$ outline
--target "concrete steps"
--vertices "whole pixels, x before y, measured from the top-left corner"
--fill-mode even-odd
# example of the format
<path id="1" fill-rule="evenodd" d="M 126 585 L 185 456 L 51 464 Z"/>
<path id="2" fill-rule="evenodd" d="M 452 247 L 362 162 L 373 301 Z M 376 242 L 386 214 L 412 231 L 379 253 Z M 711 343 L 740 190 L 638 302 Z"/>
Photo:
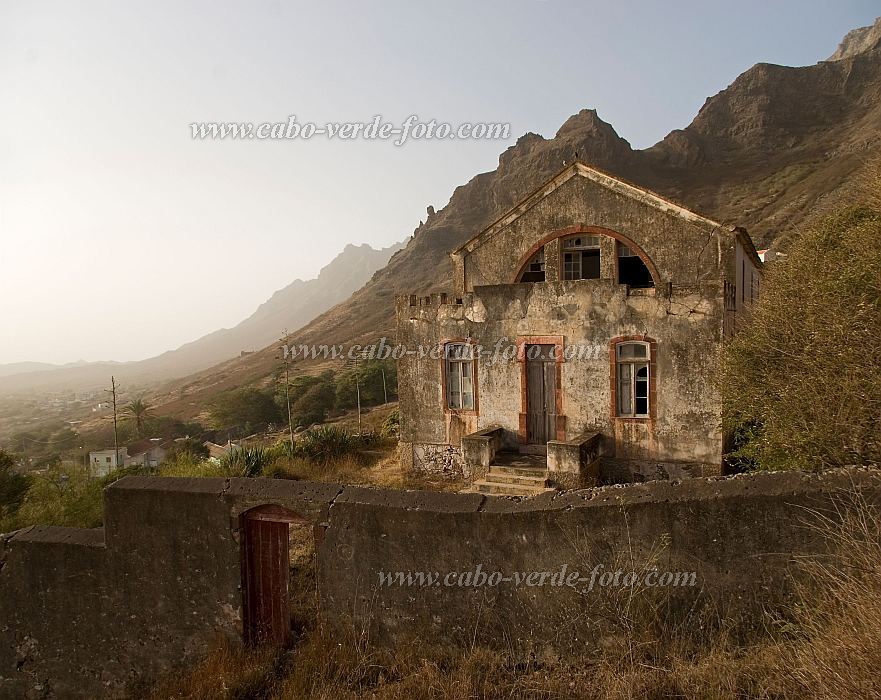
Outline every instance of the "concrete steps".
<path id="1" fill-rule="evenodd" d="M 531 496 L 555 490 L 549 486 L 548 471 L 528 466 L 491 465 L 488 472 L 483 479 L 474 482 L 469 491 L 502 496 Z"/>

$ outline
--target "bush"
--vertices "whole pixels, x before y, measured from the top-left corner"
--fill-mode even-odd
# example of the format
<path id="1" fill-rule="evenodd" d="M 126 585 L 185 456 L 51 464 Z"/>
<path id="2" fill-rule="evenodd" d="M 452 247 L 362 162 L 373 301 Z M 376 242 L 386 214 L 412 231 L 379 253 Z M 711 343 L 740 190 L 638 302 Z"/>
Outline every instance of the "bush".
<path id="1" fill-rule="evenodd" d="M 117 478 L 116 472 L 103 479 L 92 479 L 82 469 L 76 468 L 72 469 L 61 467 L 50 469 L 47 473 L 33 476 L 31 485 L 16 512 L 0 523 L 0 531 L 23 528 L 31 525 L 40 524 L 91 528 L 100 527 L 103 521 L 103 487 Z"/>
<path id="2" fill-rule="evenodd" d="M 334 407 L 335 397 L 333 385 L 329 382 L 321 381 L 310 386 L 292 405 L 292 422 L 296 425 L 304 426 L 323 422 L 327 417 L 329 411 Z"/>
<path id="3" fill-rule="evenodd" d="M 346 410 L 356 407 L 358 391 L 360 389 L 360 399 L 362 407 L 380 405 L 385 402 L 385 394 L 392 401 L 396 395 L 397 385 L 395 363 L 390 361 L 367 360 L 357 366 L 346 370 L 337 375 L 335 381 L 336 407 L 341 410 Z M 385 391 L 383 387 L 383 374 L 385 378 Z"/>
<path id="4" fill-rule="evenodd" d="M 398 409 L 394 409 L 384 421 L 381 430 L 381 435 L 386 438 L 398 438 L 400 434 L 400 414 Z"/>
<path id="5" fill-rule="evenodd" d="M 243 447 L 231 451 L 224 455 L 220 463 L 221 468 L 227 476 L 236 477 L 258 477 L 279 458 L 280 452 L 278 448 L 254 447 Z"/>
<path id="6" fill-rule="evenodd" d="M 340 428 L 333 426 L 321 426 L 306 433 L 295 444 L 295 454 L 311 462 L 325 466 L 348 456 L 354 455 L 363 445 L 362 439 L 355 436 Z"/>
<path id="7" fill-rule="evenodd" d="M 775 263 L 766 276 L 762 294 L 750 323 L 728 344 L 723 364 L 723 394 L 727 431 L 739 431 L 742 444 L 735 458 L 750 461 L 765 469 L 820 469 L 850 464 L 869 464 L 881 462 L 881 355 L 874 350 L 881 328 L 881 212 L 855 207 L 832 216 L 795 242 L 786 261 Z"/>
<path id="8" fill-rule="evenodd" d="M 186 438 L 175 442 L 167 452 L 165 461 L 176 461 L 185 458 L 195 462 L 208 458 L 210 453 L 208 449 L 202 441 L 191 438 Z"/>

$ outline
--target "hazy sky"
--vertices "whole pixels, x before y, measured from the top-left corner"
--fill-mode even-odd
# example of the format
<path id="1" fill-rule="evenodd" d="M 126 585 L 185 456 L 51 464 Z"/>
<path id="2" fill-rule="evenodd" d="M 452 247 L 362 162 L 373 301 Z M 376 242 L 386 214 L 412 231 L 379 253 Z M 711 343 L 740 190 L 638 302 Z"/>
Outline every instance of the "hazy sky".
<path id="1" fill-rule="evenodd" d="M 349 242 L 386 246 L 410 235 L 430 204 L 442 208 L 456 185 L 496 166 L 498 154 L 527 130 L 551 137 L 568 116 L 585 107 L 593 108 L 635 147 L 649 147 L 671 130 L 688 124 L 707 97 L 726 87 L 741 72 L 758 61 L 804 66 L 829 56 L 847 30 L 870 23 L 881 11 L 879 0 L 720 2 L 576 2 L 524 0 L 491 2 L 314 2 L 305 3 L 43 2 L 0 3 L 0 361 L 140 360 L 242 320 L 275 291 L 298 277 L 311 278 Z M 404 121 L 411 114 L 456 125 L 466 122 L 510 122 L 510 140 L 410 141 L 400 147 L 380 140 L 192 140 L 191 122 L 282 122 L 294 114 L 299 122 Z"/>

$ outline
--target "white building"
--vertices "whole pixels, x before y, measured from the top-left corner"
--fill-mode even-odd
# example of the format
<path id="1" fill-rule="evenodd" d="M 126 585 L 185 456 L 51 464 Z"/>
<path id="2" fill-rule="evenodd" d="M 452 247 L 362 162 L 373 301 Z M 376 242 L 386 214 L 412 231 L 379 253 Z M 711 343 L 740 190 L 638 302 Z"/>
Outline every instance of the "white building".
<path id="1" fill-rule="evenodd" d="M 128 453 L 125 447 L 119 449 L 118 455 L 119 459 L 117 464 L 117 454 L 115 449 L 108 449 L 97 451 L 89 452 L 89 470 L 92 477 L 99 478 L 105 476 L 115 469 L 125 466 L 128 460 Z"/>

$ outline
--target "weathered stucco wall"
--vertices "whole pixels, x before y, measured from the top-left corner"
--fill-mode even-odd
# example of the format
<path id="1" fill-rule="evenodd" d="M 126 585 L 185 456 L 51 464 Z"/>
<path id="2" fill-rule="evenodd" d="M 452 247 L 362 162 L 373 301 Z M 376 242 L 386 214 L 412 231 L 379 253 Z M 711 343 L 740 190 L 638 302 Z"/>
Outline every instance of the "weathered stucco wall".
<path id="1" fill-rule="evenodd" d="M 0 697 L 95 697 L 120 693 L 128 684 L 147 679 L 202 654 L 216 638 L 242 639 L 238 514 L 249 507 L 280 500 L 318 523 L 321 511 L 342 488 L 332 485 L 260 480 L 125 478 L 105 491 L 105 529 L 99 530 L 35 527 L 5 537 L 0 550 Z M 271 496 L 260 490 L 269 484 Z"/>
<path id="2" fill-rule="evenodd" d="M 704 609 L 748 627 L 764 608 L 787 602 L 799 558 L 826 547 L 817 530 L 806 525 L 811 509 L 824 510 L 857 487 L 871 504 L 881 501 L 881 477 L 877 471 L 854 470 L 812 475 L 789 473 L 666 482 L 566 492 L 523 500 L 468 494 L 395 491 L 265 479 L 186 479 L 126 478 L 106 490 L 107 521 L 105 531 L 37 527 L 0 537 L 0 698 L 115 696 L 170 669 L 193 661 L 220 636 L 237 642 L 243 638 L 239 515 L 257 505 L 275 504 L 300 514 L 315 527 L 322 620 L 341 634 L 364 633 L 375 644 L 404 644 L 420 638 L 446 647 L 479 642 L 516 651 L 575 658 L 591 654 L 594 645 L 617 630 L 608 626 L 610 598 L 602 591 L 580 592 L 579 587 L 500 584 L 490 587 L 380 585 L 380 573 L 498 571 L 504 574 L 559 571 L 563 565 L 586 576 L 598 564 L 606 572 L 622 566 L 653 564 L 661 571 L 695 572 L 697 585 L 661 591 L 663 607 L 675 616 Z"/>
<path id="3" fill-rule="evenodd" d="M 720 285 L 708 283 L 696 288 L 676 288 L 671 297 L 656 296 L 653 290 L 632 291 L 607 279 L 480 287 L 461 298 L 462 304 L 444 302 L 436 295 L 413 305 L 407 296 L 397 299 L 397 341 L 409 351 L 398 361 L 402 443 L 420 455 L 412 460 L 415 467 L 437 472 L 450 469 L 425 460 L 426 445 L 449 443 L 457 448 L 462 435 L 493 425 L 505 428 L 509 448 L 516 447 L 522 392 L 521 365 L 513 351 L 518 337 L 539 335 L 563 337 L 564 351 L 572 350 L 561 366 L 562 405 L 566 440 L 588 431 L 599 431 L 609 438 L 610 456 L 644 462 L 648 471 L 657 468 L 652 463 L 675 463 L 702 465 L 719 471 L 722 451 L 721 402 L 714 380 L 722 334 L 723 302 Z M 609 352 L 612 339 L 623 335 L 647 336 L 656 341 L 654 417 L 646 421 L 615 417 Z M 484 352 L 476 364 L 478 411 L 466 418 L 445 410 L 443 391 L 443 360 L 436 354 L 427 357 L 423 349 L 440 347 L 446 340 L 467 338 Z M 497 342 L 508 354 L 496 352 Z"/>

